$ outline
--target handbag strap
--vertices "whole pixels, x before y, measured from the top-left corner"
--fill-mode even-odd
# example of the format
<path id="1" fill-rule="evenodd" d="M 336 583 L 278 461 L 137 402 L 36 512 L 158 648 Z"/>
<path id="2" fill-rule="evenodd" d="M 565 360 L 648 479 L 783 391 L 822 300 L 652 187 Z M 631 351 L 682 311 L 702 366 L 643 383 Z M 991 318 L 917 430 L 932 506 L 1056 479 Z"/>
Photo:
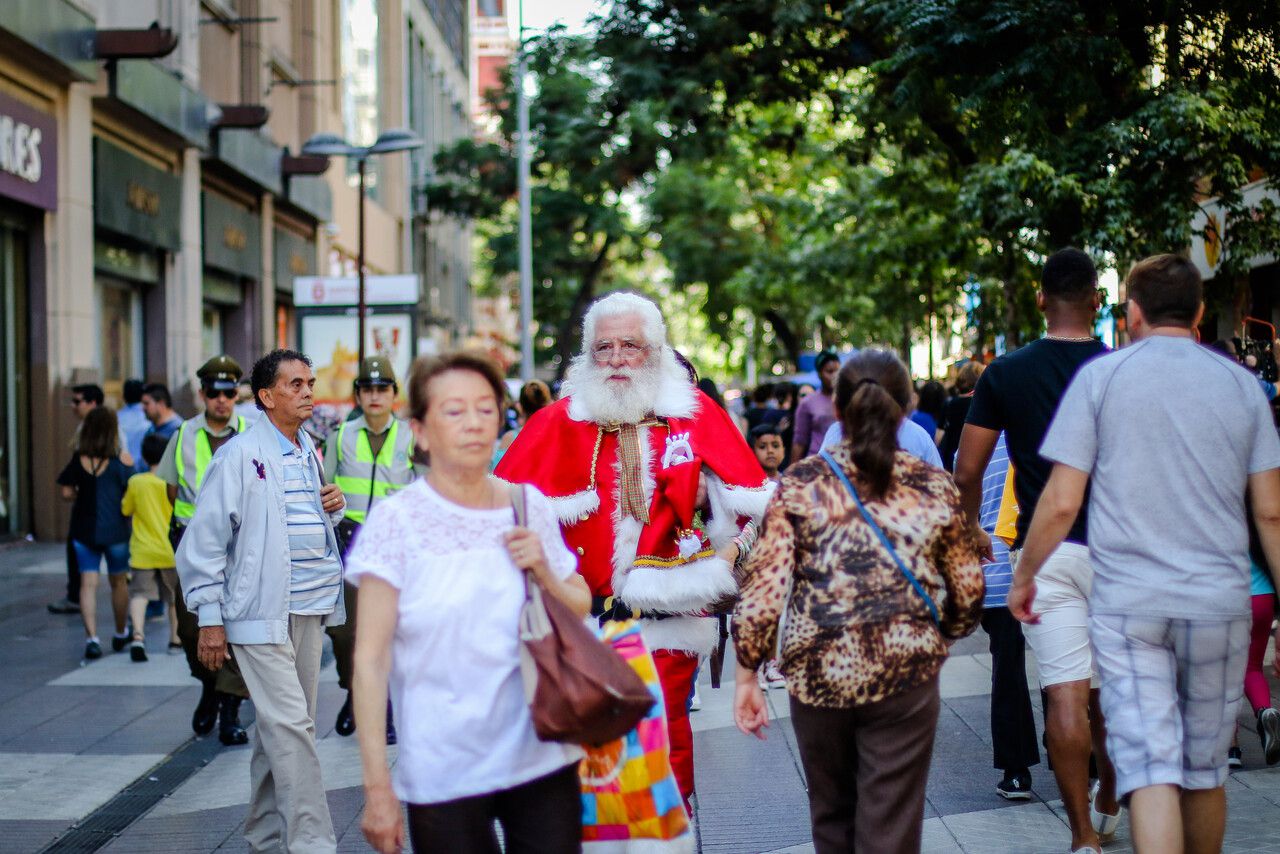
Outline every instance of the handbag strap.
<path id="1" fill-rule="evenodd" d="M 519 527 L 527 527 L 527 507 L 525 489 L 523 484 L 510 484 L 510 494 L 515 525 Z M 532 601 L 537 595 L 529 572 L 521 570 L 525 583 L 526 602 Z"/>
<path id="2" fill-rule="evenodd" d="M 922 586 L 914 574 L 901 558 L 883 530 L 874 520 L 858 495 L 853 485 L 845 473 L 828 451 L 822 450 L 820 455 L 849 492 L 863 518 L 893 559 L 914 590 L 925 603 L 935 624 L 939 623 L 939 614 L 935 603 Z"/>
<path id="3" fill-rule="evenodd" d="M 520 484 L 511 484 L 511 496 L 514 519 L 517 526 L 522 527 L 527 527 L 527 510 L 524 486 Z"/>

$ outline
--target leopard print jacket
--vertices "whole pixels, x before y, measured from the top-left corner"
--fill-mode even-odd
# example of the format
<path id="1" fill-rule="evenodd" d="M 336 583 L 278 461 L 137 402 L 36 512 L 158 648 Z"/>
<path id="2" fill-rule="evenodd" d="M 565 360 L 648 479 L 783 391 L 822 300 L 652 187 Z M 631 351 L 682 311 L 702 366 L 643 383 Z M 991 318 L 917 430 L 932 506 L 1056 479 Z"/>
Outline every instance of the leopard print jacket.
<path id="1" fill-rule="evenodd" d="M 940 625 L 935 625 L 926 606 L 859 512 L 844 486 L 821 458 L 814 456 L 795 463 L 785 474 L 765 513 L 761 535 L 743 570 L 741 597 L 734 613 L 733 632 L 738 661 L 753 671 L 774 654 L 780 617 L 787 611 L 780 663 L 792 696 L 810 706 L 848 708 L 877 702 L 919 686 L 937 675 L 947 655 L 947 641 L 973 632 L 981 613 L 985 585 L 976 550 L 967 528 L 956 487 L 947 473 L 900 451 L 896 455 L 892 483 L 883 499 L 866 503 L 868 509 L 939 610 Z M 830 452 L 857 486 L 856 469 L 848 447 L 843 444 Z"/>

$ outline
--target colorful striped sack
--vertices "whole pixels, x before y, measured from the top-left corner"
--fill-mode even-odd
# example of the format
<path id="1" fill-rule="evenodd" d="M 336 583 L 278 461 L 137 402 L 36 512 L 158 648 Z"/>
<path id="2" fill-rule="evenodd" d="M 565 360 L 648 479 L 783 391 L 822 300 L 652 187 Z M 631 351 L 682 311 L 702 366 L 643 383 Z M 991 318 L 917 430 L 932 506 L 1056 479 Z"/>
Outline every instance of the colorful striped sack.
<path id="1" fill-rule="evenodd" d="M 583 851 L 587 854 L 643 854 L 694 851 L 694 839 L 669 760 L 669 742 L 661 688 L 654 662 L 643 641 L 639 625 L 635 621 L 609 622 L 603 628 L 603 639 L 629 663 L 656 698 L 654 706 L 638 726 L 622 738 L 598 747 L 586 747 L 586 757 L 580 765 L 583 806 Z"/>

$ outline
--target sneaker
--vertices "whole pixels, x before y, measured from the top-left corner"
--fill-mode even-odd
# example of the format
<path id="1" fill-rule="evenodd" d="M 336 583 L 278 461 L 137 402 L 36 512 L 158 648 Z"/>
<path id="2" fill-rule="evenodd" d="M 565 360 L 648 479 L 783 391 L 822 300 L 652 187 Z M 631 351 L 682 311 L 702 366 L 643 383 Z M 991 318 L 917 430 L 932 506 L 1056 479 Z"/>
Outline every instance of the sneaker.
<path id="1" fill-rule="evenodd" d="M 764 669 L 764 676 L 769 688 L 786 688 L 786 683 L 785 678 L 778 668 L 776 660 L 770 660 Z"/>
<path id="2" fill-rule="evenodd" d="M 84 658 L 88 660 L 94 660 L 99 658 L 103 655 L 101 644 L 95 637 L 86 642 L 84 654 Z"/>
<path id="3" fill-rule="evenodd" d="M 996 787 L 997 794 L 1008 800 L 1030 800 L 1032 779 L 1029 771 L 1007 772 Z"/>
<path id="4" fill-rule="evenodd" d="M 1258 729 L 1264 753 L 1265 760 L 1268 766 L 1275 765 L 1280 759 L 1280 711 L 1274 708 L 1269 707 L 1261 710 L 1258 715 Z"/>
<path id="5" fill-rule="evenodd" d="M 135 639 L 130 646 L 130 657 L 133 662 L 145 662 L 149 660 L 143 642 Z"/>
<path id="6" fill-rule="evenodd" d="M 77 614 L 81 611 L 79 604 L 70 600 L 63 598 L 47 604 L 47 609 L 50 613 L 57 614 Z"/>
<path id="7" fill-rule="evenodd" d="M 1230 747 L 1228 754 L 1228 765 L 1230 770 L 1237 770 L 1243 767 L 1242 752 L 1239 747 Z"/>
<path id="8" fill-rule="evenodd" d="M 130 643 L 131 637 L 131 633 L 127 632 L 122 635 L 117 635 L 113 634 L 111 641 L 113 652 L 120 652 Z"/>
<path id="9" fill-rule="evenodd" d="M 701 710 L 702 706 L 699 694 L 696 685 L 689 703 L 689 711 L 692 712 Z"/>
<path id="10" fill-rule="evenodd" d="M 1089 796 L 1089 808 L 1091 825 L 1098 834 L 1101 841 L 1106 842 L 1111 840 L 1117 831 L 1124 808 L 1120 806 L 1114 815 L 1104 813 L 1096 809 L 1094 805 L 1100 786 L 1100 781 L 1095 780 L 1090 789 Z"/>
<path id="11" fill-rule="evenodd" d="M 181 642 L 170 642 L 168 645 L 168 655 L 178 655 L 183 654 L 184 651 Z"/>

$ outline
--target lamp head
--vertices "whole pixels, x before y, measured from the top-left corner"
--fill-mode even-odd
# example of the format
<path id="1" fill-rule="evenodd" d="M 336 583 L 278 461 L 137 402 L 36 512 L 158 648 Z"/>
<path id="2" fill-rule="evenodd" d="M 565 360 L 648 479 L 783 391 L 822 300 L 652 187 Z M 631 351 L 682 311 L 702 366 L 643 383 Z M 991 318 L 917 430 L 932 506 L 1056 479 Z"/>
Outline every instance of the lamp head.
<path id="1" fill-rule="evenodd" d="M 383 132 L 369 149 L 370 153 L 376 154 L 421 148 L 425 142 L 411 130 L 403 129 L 392 129 Z"/>
<path id="2" fill-rule="evenodd" d="M 336 134 L 330 133 L 321 133 L 313 136 L 303 144 L 300 153 L 304 155 L 333 156 L 359 156 L 365 153 L 365 149 L 350 145 L 346 140 Z"/>

